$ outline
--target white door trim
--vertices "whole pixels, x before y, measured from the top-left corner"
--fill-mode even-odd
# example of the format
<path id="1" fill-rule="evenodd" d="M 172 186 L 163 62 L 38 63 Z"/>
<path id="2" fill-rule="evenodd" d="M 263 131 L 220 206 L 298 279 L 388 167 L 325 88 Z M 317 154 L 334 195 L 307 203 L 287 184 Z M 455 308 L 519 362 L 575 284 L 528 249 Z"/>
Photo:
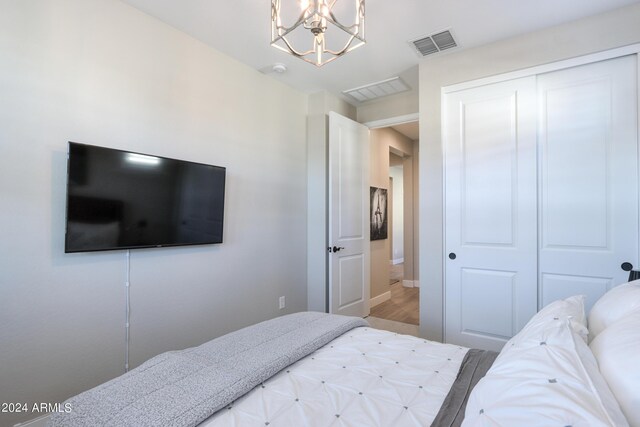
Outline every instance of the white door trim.
<path id="1" fill-rule="evenodd" d="M 367 122 L 363 124 L 371 129 L 375 129 L 399 125 L 419 121 L 419 113 L 417 112 L 415 113 L 378 120 Z"/>
<path id="2" fill-rule="evenodd" d="M 582 65 L 640 53 L 640 43 L 630 45 L 586 55 L 550 63 L 529 68 L 474 80 L 442 87 L 442 94 L 444 94 L 489 84 L 497 83 L 508 80 L 513 80 L 518 78 L 527 77 Z"/>
<path id="3" fill-rule="evenodd" d="M 637 88 L 637 96 L 636 101 L 638 106 L 637 107 L 637 135 L 638 157 L 637 161 L 638 167 L 638 181 L 639 201 L 640 199 L 640 47 L 636 54 L 636 66 Z M 638 220 L 639 225 L 638 228 L 638 249 L 639 259 L 636 260 L 637 264 L 634 264 L 633 270 L 637 270 L 640 269 L 640 214 Z"/>

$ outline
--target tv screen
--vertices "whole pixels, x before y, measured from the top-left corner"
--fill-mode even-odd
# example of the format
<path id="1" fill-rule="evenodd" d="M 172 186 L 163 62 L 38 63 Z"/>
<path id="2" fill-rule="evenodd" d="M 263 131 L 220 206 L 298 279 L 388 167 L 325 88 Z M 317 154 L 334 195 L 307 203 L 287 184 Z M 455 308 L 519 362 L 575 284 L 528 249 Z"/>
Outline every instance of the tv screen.
<path id="1" fill-rule="evenodd" d="M 222 243 L 223 231 L 225 180 L 226 169 L 222 167 L 70 142 L 69 146 L 66 213 L 65 253 L 172 246 Z"/>

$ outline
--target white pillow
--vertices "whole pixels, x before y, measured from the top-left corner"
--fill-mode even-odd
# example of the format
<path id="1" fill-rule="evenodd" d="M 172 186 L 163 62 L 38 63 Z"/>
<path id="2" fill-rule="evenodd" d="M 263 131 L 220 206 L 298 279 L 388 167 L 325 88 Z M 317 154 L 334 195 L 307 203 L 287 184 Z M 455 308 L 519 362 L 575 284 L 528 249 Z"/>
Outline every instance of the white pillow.
<path id="1" fill-rule="evenodd" d="M 640 310 L 640 280 L 630 282 L 620 285 L 613 288 L 596 301 L 589 314 L 588 321 L 588 325 L 591 341 L 609 325 L 624 317 L 633 311 Z"/>
<path id="2" fill-rule="evenodd" d="M 590 346 L 598 362 L 601 372 L 617 399 L 631 426 L 640 426 L 640 309 L 639 309 L 609 326 L 603 331 L 591 342 Z"/>
<path id="3" fill-rule="evenodd" d="M 487 374 L 472 391 L 467 406 L 463 426 L 594 426 L 623 427 L 629 425 L 613 395 L 598 370 L 596 360 L 581 336 L 573 332 L 569 322 L 555 322 L 543 331 L 544 340 L 534 344 L 532 339 L 518 342 L 498 358 Z"/>
<path id="4" fill-rule="evenodd" d="M 520 332 L 508 341 L 503 348 L 500 356 L 511 348 L 518 345 L 525 345 L 528 341 L 530 345 L 535 345 L 544 340 L 544 332 L 550 328 L 555 328 L 560 324 L 570 323 L 571 329 L 579 335 L 587 342 L 588 333 L 586 317 L 584 307 L 585 295 L 577 295 L 561 300 L 557 300 L 549 304 L 533 316 Z"/>

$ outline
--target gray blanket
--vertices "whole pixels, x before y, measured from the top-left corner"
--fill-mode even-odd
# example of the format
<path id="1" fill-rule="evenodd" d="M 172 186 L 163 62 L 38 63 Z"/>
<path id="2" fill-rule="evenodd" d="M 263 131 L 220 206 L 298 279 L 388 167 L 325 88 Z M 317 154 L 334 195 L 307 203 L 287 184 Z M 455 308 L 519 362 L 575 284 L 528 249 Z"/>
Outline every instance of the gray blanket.
<path id="1" fill-rule="evenodd" d="M 495 352 L 482 350 L 472 349 L 468 351 L 463 360 L 456 379 L 444 401 L 436 417 L 430 427 L 457 427 L 461 426 L 465 413 L 466 405 L 470 394 L 472 390 L 478 382 L 487 372 L 499 354 Z"/>
<path id="2" fill-rule="evenodd" d="M 360 326 L 369 326 L 365 319 L 308 312 L 288 315 L 260 323 L 220 337 L 198 347 L 161 354 L 123 375 L 66 401 L 72 408 L 71 413 L 57 413 L 53 415 L 48 425 L 52 427 L 99 426 L 194 426 L 286 367 L 316 350 L 347 331 Z"/>

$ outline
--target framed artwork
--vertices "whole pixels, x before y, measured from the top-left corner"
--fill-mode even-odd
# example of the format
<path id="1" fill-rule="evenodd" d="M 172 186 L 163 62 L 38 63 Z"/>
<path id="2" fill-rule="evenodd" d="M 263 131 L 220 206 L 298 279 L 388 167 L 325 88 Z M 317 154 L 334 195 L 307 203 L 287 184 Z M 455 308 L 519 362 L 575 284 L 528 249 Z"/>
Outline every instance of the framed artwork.
<path id="1" fill-rule="evenodd" d="M 370 187 L 370 241 L 387 239 L 388 220 L 387 209 L 387 189 L 374 187 Z"/>

